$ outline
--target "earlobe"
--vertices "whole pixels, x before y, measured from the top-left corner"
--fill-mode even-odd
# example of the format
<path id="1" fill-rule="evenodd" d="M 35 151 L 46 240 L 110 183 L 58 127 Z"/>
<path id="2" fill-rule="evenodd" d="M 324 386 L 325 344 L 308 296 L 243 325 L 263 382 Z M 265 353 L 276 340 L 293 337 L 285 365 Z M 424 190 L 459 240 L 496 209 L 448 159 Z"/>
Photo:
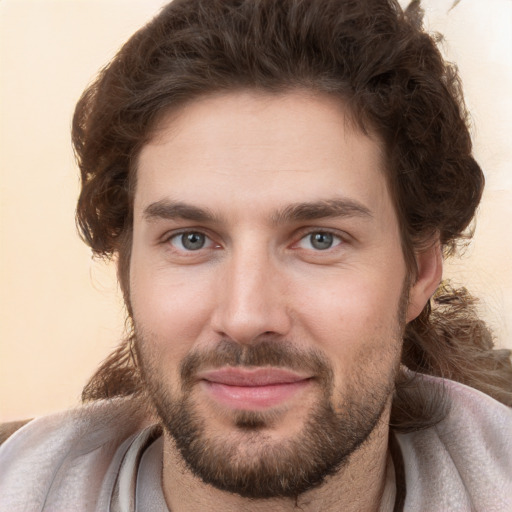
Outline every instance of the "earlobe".
<path id="1" fill-rule="evenodd" d="M 441 247 L 438 240 L 427 248 L 416 253 L 417 272 L 416 279 L 409 291 L 409 301 L 407 311 L 406 321 L 409 322 L 415 319 L 421 312 L 427 302 L 434 293 L 441 281 L 442 277 L 442 267 L 443 267 Z"/>

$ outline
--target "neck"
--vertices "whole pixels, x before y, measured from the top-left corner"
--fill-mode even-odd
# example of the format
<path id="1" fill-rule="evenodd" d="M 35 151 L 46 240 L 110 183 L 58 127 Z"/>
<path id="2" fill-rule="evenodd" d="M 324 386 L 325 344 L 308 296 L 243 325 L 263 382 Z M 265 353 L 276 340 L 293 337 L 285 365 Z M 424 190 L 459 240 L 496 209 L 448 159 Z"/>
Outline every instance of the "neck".
<path id="1" fill-rule="evenodd" d="M 173 439 L 164 432 L 163 485 L 165 498 L 169 509 L 173 512 L 197 512 L 207 510 L 214 512 L 227 512 L 243 510 L 249 512 L 269 511 L 284 512 L 295 510 L 306 512 L 321 510 L 325 512 L 344 510 L 346 512 L 392 510 L 393 504 L 389 502 L 389 493 L 385 493 L 386 479 L 392 477 L 392 465 L 390 461 L 388 446 L 389 428 L 388 424 L 389 412 L 382 415 L 381 420 L 368 438 L 357 450 L 352 453 L 347 462 L 338 472 L 327 478 L 323 484 L 306 492 L 295 498 L 248 499 L 241 496 L 217 489 L 203 482 L 189 470 L 175 446 Z"/>

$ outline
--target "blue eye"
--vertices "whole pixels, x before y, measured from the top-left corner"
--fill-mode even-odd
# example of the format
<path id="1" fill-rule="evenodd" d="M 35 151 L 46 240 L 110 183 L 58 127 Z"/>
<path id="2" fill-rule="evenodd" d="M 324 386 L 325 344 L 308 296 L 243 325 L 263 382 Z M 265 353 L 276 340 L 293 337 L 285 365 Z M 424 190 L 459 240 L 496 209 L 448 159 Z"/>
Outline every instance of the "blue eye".
<path id="1" fill-rule="evenodd" d="M 204 248 L 206 244 L 209 239 L 203 233 L 197 232 L 184 232 L 186 233 L 181 233 L 174 236 L 170 239 L 171 244 L 175 247 L 181 250 L 190 251 L 196 251 Z"/>
<path id="2" fill-rule="evenodd" d="M 317 251 L 321 251 L 330 249 L 335 246 L 339 245 L 342 241 L 340 237 L 328 232 L 319 231 L 310 233 L 304 237 L 300 240 L 298 246 L 304 249 L 313 249 Z"/>

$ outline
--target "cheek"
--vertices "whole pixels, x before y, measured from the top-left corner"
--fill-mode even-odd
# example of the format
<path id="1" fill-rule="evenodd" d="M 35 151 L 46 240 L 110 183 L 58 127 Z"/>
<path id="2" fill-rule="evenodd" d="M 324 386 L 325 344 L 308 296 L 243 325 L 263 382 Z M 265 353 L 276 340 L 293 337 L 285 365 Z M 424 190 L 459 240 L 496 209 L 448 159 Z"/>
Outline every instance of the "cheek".
<path id="1" fill-rule="evenodd" d="M 391 280 L 378 279 L 378 276 L 364 277 L 352 275 L 343 279 L 330 280 L 308 292 L 304 288 L 301 303 L 299 307 L 302 312 L 298 317 L 302 318 L 302 327 L 306 337 L 312 339 L 315 344 L 332 362 L 337 378 L 344 380 L 355 371 L 361 370 L 361 366 L 368 368 L 383 365 L 390 365 L 400 347 L 399 331 L 400 333 L 399 310 L 402 288 L 401 279 Z"/>
<path id="2" fill-rule="evenodd" d="M 323 283 L 316 280 L 315 286 L 301 286 L 301 291 L 295 293 L 302 298 L 298 306 L 306 320 L 323 334 L 343 333 L 372 332 L 396 323 L 402 290 L 402 283 L 400 277 L 394 280 L 385 280 L 365 275 L 351 275 L 347 275 L 324 279 Z"/>
<path id="3" fill-rule="evenodd" d="M 130 294 L 133 313 L 133 319 L 137 330 L 146 333 L 144 338 L 150 338 L 152 345 L 157 346 L 162 355 L 167 353 L 174 358 L 182 357 L 188 353 L 195 342 L 201 339 L 207 319 L 211 316 L 211 308 L 214 301 L 209 291 L 212 287 L 206 284 L 203 276 L 199 274 L 193 275 L 170 271 L 169 268 L 160 268 L 149 265 L 142 265 L 134 258 L 131 269 Z"/>

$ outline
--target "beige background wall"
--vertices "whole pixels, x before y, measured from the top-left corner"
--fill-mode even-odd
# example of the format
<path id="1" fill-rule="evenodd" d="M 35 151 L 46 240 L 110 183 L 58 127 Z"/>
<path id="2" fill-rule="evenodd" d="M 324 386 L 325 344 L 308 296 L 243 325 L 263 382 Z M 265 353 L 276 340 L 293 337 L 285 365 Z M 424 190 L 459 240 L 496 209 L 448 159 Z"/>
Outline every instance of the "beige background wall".
<path id="1" fill-rule="evenodd" d="M 77 172 L 69 144 L 69 128 L 74 105 L 81 92 L 100 66 L 108 61 L 125 39 L 164 3 L 160 0 L 0 0 L 0 421 L 43 414 L 77 404 L 82 386 L 100 360 L 118 343 L 123 329 L 123 314 L 113 269 L 106 264 L 92 261 L 88 251 L 75 234 L 74 209 L 78 186 Z M 448 272 L 484 298 L 483 312 L 495 329 L 501 345 L 512 347 L 512 169 L 511 119 L 512 113 L 512 2 L 508 0 L 462 0 L 448 13 L 453 0 L 424 0 L 430 27 L 446 34 L 445 50 L 449 58 L 459 63 L 474 123 L 475 151 L 486 172 L 488 187 L 480 213 L 475 241 L 461 261 L 448 266 Z"/>

